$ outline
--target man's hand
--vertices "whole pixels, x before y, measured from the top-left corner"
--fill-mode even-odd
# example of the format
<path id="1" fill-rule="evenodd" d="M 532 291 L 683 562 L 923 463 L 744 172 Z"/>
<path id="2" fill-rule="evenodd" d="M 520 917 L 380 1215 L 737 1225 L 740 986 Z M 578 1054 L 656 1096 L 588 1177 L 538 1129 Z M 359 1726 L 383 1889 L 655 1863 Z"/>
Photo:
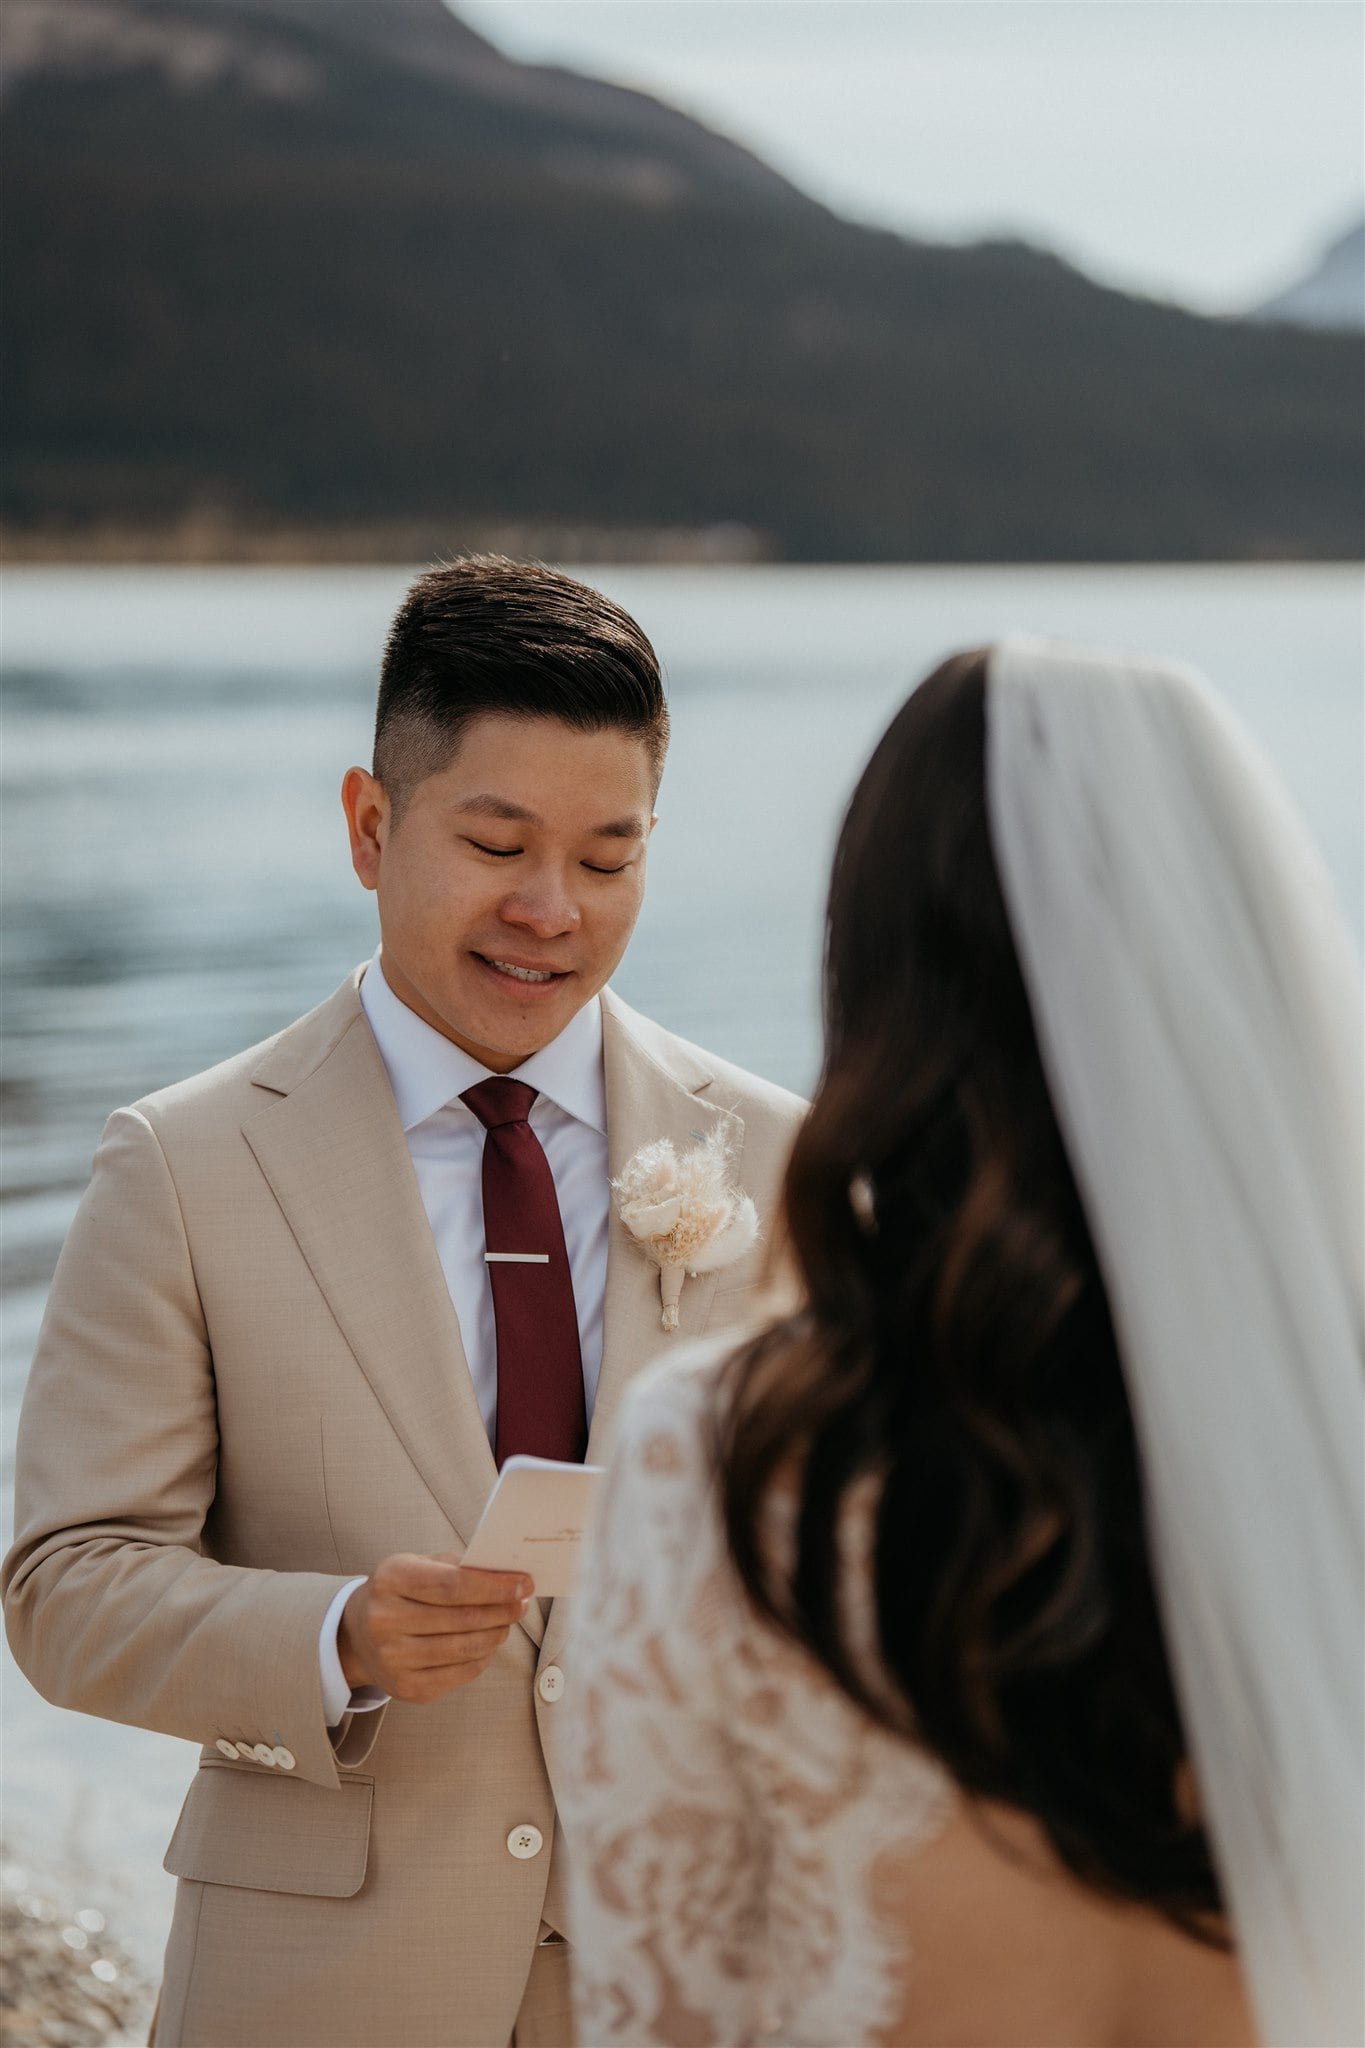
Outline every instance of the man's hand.
<path id="1" fill-rule="evenodd" d="M 451 1557 L 399 1554 L 386 1559 L 345 1604 L 338 1633 L 338 1650 L 343 1672 L 352 1689 L 367 1684 L 406 1702 L 429 1703 L 475 1681 L 490 1664 L 514 1624 L 526 1613 L 534 1585 L 524 1574 L 467 1568 Z"/>

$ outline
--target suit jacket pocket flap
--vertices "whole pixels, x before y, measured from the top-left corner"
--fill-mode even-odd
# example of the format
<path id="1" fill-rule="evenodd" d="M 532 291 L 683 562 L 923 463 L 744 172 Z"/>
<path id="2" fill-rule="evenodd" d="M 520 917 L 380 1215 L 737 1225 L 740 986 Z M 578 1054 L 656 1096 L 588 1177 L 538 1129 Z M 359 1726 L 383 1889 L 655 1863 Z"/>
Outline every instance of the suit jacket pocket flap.
<path id="1" fill-rule="evenodd" d="M 351 1897 L 359 1891 L 365 1877 L 374 1780 L 347 1778 L 336 1791 L 274 1773 L 205 1762 L 191 1786 L 163 1863 L 174 1876 L 215 1884 L 322 1897 Z"/>

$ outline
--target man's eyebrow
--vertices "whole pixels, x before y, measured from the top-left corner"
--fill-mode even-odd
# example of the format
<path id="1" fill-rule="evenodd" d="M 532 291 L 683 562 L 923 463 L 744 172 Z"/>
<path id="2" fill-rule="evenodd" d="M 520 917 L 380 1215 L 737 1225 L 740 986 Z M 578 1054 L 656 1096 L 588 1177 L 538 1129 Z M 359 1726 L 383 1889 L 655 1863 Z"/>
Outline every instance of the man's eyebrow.
<path id="1" fill-rule="evenodd" d="M 510 822 L 519 822 L 538 825 L 542 822 L 538 815 L 529 809 L 492 794 L 476 794 L 462 801 L 455 807 L 459 812 L 476 814 L 495 818 Z"/>
<path id="2" fill-rule="evenodd" d="M 491 793 L 479 793 L 463 800 L 455 808 L 457 812 L 495 818 L 501 821 L 539 826 L 543 821 L 534 811 Z M 586 837 L 642 840 L 645 836 L 645 825 L 639 817 L 627 816 L 590 829 Z"/>

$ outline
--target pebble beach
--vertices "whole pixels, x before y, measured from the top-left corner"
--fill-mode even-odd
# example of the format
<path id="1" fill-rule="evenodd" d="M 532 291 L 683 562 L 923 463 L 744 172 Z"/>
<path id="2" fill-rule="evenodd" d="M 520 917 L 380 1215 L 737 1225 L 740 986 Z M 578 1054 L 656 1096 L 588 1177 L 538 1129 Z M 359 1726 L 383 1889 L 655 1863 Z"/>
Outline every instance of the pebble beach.
<path id="1" fill-rule="evenodd" d="M 141 1963 L 126 1950 L 101 1909 L 17 1862 L 6 1860 L 0 1870 L 0 2031 L 8 2048 L 130 2048 L 147 2040 L 155 2001 L 155 1987 Z"/>
<path id="2" fill-rule="evenodd" d="M 7 1859 L 0 1871 L 0 2030 L 7 2048 L 130 2048 L 146 2039 L 157 1991 L 142 1965 L 126 1951 L 101 1908 L 82 1902 L 81 1895 Z"/>

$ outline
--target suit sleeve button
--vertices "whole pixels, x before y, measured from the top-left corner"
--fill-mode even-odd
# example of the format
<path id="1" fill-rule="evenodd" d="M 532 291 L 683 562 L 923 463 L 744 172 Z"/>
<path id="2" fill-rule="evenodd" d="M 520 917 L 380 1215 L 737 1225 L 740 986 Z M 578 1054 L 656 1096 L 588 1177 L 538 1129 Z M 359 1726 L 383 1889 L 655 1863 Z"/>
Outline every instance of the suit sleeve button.
<path id="1" fill-rule="evenodd" d="M 238 1752 L 236 1744 L 224 1738 L 216 1740 L 215 1746 L 219 1754 L 225 1758 L 234 1760 L 237 1758 Z"/>
<path id="2" fill-rule="evenodd" d="M 292 1752 L 286 1747 L 282 1745 L 277 1745 L 272 1752 L 275 1765 L 286 1771 L 292 1771 L 296 1766 L 296 1760 Z"/>
<path id="3" fill-rule="evenodd" d="M 273 1746 L 263 1743 L 258 1743 L 252 1753 L 257 1761 L 267 1767 L 275 1767 L 276 1759 Z"/>
<path id="4" fill-rule="evenodd" d="M 537 1689 L 542 1700 L 552 1703 L 560 1698 L 564 1690 L 564 1674 L 561 1668 L 555 1665 L 549 1665 L 540 1673 L 537 1683 Z"/>
<path id="5" fill-rule="evenodd" d="M 235 1753 L 242 1761 L 255 1761 L 255 1749 L 253 1745 L 244 1742 L 240 1742 L 235 1745 Z"/>
<path id="6" fill-rule="evenodd" d="M 543 1847 L 543 1836 L 540 1830 L 532 1825 L 526 1824 L 514 1828 L 507 1837 L 507 1848 L 511 1855 L 518 1860 L 528 1860 L 535 1857 Z"/>

